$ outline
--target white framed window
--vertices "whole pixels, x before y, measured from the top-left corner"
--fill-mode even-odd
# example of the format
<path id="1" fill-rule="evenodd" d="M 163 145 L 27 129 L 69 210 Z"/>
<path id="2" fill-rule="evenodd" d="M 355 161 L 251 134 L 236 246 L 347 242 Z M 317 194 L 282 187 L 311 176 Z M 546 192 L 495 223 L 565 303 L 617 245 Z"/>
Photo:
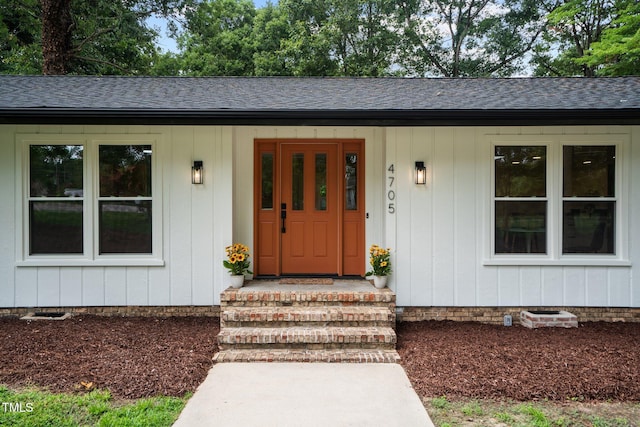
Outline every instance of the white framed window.
<path id="1" fill-rule="evenodd" d="M 593 255 L 616 255 L 615 233 L 617 222 L 617 202 L 619 190 L 616 186 L 616 145 L 564 145 L 562 152 L 563 167 L 562 172 L 562 255 L 578 254 Z"/>
<path id="2" fill-rule="evenodd" d="M 511 264 L 534 265 L 538 264 L 583 265 L 628 265 L 627 234 L 628 226 L 626 193 L 629 169 L 624 154 L 628 149 L 628 135 L 617 135 L 495 136 L 490 137 L 492 159 L 491 174 L 491 202 L 489 208 L 490 228 L 485 240 L 490 242 L 484 264 Z"/>
<path id="3" fill-rule="evenodd" d="M 19 156 L 19 193 L 24 201 L 19 217 L 24 239 L 18 239 L 18 265 L 162 265 L 162 224 L 160 175 L 156 153 L 157 141 L 153 135 L 19 135 L 17 152 Z"/>
<path id="4" fill-rule="evenodd" d="M 494 228 L 495 232 L 494 247 L 494 254 L 548 254 L 547 245 L 548 209 L 547 184 L 547 153 L 548 147 L 544 145 L 494 145 Z"/>

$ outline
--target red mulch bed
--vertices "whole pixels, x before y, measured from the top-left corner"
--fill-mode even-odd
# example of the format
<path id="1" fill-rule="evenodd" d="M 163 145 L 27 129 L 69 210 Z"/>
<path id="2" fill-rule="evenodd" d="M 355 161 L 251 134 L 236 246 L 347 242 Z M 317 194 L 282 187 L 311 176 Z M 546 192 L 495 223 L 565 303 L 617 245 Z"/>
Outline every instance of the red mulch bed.
<path id="1" fill-rule="evenodd" d="M 56 392 L 70 392 L 92 388 L 108 389 L 114 397 L 130 399 L 158 395 L 181 396 L 190 391 L 194 391 L 204 379 L 211 366 L 219 327 L 219 319 L 203 317 L 171 318 L 128 318 L 81 316 L 59 321 L 36 320 L 31 322 L 15 319 L 0 318 L 0 383 L 13 386 L 32 385 L 42 386 Z"/>
<path id="2" fill-rule="evenodd" d="M 532 330 L 515 326 L 510 328 L 472 323 L 432 321 L 398 324 L 398 350 L 402 357 L 402 363 L 419 395 L 426 396 L 505 398 L 522 400 L 575 398 L 591 400 L 640 401 L 640 324 L 606 323 L 586 323 L 575 329 L 546 329 Z M 0 384 L 12 386 L 37 385 L 58 392 L 70 392 L 87 389 L 82 383 L 110 391 L 114 397 L 131 399 L 156 395 L 182 396 L 185 392 L 194 391 L 203 380 L 212 364 L 219 324 L 218 319 L 201 317 L 177 318 L 128 318 L 82 316 L 60 321 L 25 321 L 0 317 Z"/>
<path id="3" fill-rule="evenodd" d="M 416 390 L 422 396 L 449 396 L 487 398 L 507 398 L 519 400 L 564 400 L 570 398 L 592 400 L 640 401 L 640 323 L 585 323 L 574 329 L 550 328 L 532 330 L 519 326 L 509 327 L 461 322 L 428 321 L 415 323 L 400 323 L 398 329 L 398 350 L 402 358 L 402 363 Z"/>

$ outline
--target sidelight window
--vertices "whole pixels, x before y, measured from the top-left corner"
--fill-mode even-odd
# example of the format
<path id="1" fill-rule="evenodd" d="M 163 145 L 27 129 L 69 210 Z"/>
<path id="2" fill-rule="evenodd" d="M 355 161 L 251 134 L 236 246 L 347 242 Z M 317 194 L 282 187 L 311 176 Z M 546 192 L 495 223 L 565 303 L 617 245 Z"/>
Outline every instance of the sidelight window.
<path id="1" fill-rule="evenodd" d="M 357 210 L 358 208 L 357 202 L 358 198 L 358 167 L 357 163 L 358 157 L 358 153 L 347 153 L 345 156 L 345 204 L 346 210 Z"/>

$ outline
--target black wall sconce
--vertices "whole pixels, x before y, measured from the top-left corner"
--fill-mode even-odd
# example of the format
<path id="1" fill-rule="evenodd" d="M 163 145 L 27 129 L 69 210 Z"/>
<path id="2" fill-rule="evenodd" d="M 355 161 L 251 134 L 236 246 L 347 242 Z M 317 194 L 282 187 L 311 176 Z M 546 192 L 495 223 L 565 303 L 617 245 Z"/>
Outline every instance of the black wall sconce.
<path id="1" fill-rule="evenodd" d="M 419 185 L 425 185 L 426 183 L 426 169 L 425 165 L 423 161 L 416 161 L 415 164 L 415 183 Z"/>
<path id="2" fill-rule="evenodd" d="M 192 184 L 203 184 L 203 161 L 195 161 L 193 162 L 192 171 Z"/>

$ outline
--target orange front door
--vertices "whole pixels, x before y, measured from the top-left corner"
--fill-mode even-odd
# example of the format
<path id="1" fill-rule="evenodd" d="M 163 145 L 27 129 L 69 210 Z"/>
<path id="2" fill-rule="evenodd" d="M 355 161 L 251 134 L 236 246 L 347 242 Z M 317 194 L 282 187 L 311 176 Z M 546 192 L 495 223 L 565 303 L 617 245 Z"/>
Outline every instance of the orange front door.
<path id="1" fill-rule="evenodd" d="M 255 140 L 255 174 L 254 213 L 255 235 L 254 271 L 258 276 L 301 275 L 364 275 L 365 250 L 364 245 L 364 195 L 363 140 L 287 140 Z"/>
<path id="2" fill-rule="evenodd" d="M 339 266 L 338 240 L 339 194 L 337 179 L 337 144 L 281 144 L 280 210 L 281 214 L 281 274 L 338 274 Z"/>

